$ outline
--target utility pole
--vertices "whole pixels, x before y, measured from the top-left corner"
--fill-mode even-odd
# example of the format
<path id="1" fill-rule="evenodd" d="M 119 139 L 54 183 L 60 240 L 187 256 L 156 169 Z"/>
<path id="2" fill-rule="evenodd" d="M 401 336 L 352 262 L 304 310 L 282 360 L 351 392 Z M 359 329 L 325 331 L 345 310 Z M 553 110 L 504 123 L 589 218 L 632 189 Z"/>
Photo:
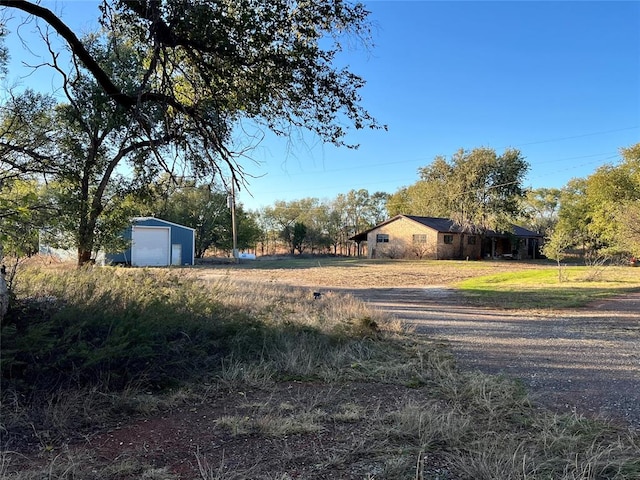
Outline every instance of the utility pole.
<path id="1" fill-rule="evenodd" d="M 231 183 L 231 193 L 228 199 L 229 207 L 231 211 L 232 229 L 232 239 L 233 257 L 236 264 L 239 260 L 237 245 L 237 228 L 236 223 L 235 200 L 235 176 L 236 175 L 232 174 Z"/>

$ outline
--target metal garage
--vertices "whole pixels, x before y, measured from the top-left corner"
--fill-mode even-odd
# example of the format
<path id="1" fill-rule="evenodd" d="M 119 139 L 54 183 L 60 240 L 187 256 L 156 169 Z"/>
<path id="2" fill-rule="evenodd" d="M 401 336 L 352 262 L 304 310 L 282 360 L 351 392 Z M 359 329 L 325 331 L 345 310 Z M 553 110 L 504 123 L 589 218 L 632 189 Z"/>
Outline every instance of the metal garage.
<path id="1" fill-rule="evenodd" d="M 171 257 L 171 227 L 161 227 L 139 226 L 133 225 L 132 230 L 131 263 L 134 266 L 166 266 L 173 263 Z M 181 262 L 180 258 L 177 262 Z"/>
<path id="2" fill-rule="evenodd" d="M 133 219 L 131 227 L 124 232 L 125 239 L 130 240 L 130 247 L 123 252 L 107 255 L 108 262 L 113 263 L 128 264 L 134 266 L 148 266 L 193 265 L 195 249 L 195 229 L 153 217 L 138 217 Z"/>

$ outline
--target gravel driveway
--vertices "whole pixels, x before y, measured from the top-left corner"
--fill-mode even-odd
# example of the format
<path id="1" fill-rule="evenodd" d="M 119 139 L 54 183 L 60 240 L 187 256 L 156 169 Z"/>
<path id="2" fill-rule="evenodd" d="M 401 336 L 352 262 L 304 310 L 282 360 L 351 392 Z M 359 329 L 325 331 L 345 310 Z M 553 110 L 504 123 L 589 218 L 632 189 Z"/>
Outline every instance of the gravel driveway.
<path id="1" fill-rule="evenodd" d="M 454 290 L 436 287 L 421 288 L 384 288 L 343 290 L 416 326 L 416 331 L 448 342 L 462 367 L 521 379 L 535 400 L 543 404 L 566 411 L 574 410 L 583 415 L 602 415 L 613 420 L 626 422 L 634 428 L 640 429 L 640 293 L 596 303 L 585 309 L 538 312 L 487 310 L 462 305 Z"/>

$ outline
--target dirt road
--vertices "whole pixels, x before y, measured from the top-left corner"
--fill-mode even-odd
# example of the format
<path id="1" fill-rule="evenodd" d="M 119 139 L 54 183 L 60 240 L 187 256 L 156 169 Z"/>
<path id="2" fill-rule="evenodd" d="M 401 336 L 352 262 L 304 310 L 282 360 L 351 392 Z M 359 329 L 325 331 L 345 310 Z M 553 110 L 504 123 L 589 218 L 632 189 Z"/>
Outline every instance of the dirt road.
<path id="1" fill-rule="evenodd" d="M 535 400 L 546 405 L 587 415 L 603 415 L 612 419 L 627 422 L 634 428 L 640 428 L 640 293 L 600 302 L 583 309 L 540 312 L 521 312 L 480 309 L 463 305 L 454 290 L 437 287 L 421 288 L 383 288 L 343 290 L 416 326 L 416 332 L 447 341 L 458 359 L 460 366 L 494 374 L 502 374 L 522 380 Z"/>

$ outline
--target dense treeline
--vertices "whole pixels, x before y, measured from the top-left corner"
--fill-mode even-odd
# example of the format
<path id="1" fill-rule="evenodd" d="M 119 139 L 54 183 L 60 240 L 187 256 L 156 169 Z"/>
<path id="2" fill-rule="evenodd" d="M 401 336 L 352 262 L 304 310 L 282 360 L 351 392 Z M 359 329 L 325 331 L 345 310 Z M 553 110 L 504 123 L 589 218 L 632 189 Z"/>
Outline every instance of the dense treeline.
<path id="1" fill-rule="evenodd" d="M 569 182 L 560 192 L 558 199 L 557 220 L 550 230 L 547 254 L 560 261 L 569 251 L 577 249 L 590 261 L 605 261 L 612 258 L 636 259 L 640 253 L 640 143 L 621 150 L 622 161 L 616 165 L 609 164 L 601 166 L 591 175 L 586 178 L 576 178 Z"/>
<path id="2" fill-rule="evenodd" d="M 453 218 L 458 224 L 479 233 L 484 229 L 507 228 L 513 222 L 548 236 L 546 254 L 554 259 L 576 251 L 585 257 L 602 259 L 636 257 L 640 255 L 640 144 L 622 150 L 623 161 L 617 165 L 604 165 L 587 178 L 575 178 L 562 188 L 523 189 L 521 185 L 526 166 L 519 152 L 507 152 L 507 161 L 490 149 L 457 152 L 450 160 L 440 157 L 419 170 L 417 182 L 392 193 L 353 190 L 327 200 L 310 197 L 289 201 L 277 201 L 272 205 L 253 212 L 240 205 L 236 205 L 237 248 L 261 255 L 288 254 L 315 254 L 356 255 L 355 245 L 349 238 L 399 213 Z M 117 215 L 150 215 L 196 228 L 196 256 L 229 256 L 232 252 L 230 196 L 222 185 L 198 183 L 192 179 L 177 178 L 164 175 L 148 186 L 145 198 L 123 199 Z M 59 184 L 44 185 L 36 180 L 5 179 L 0 190 L 0 200 L 5 207 L 0 219 L 3 246 L 6 254 L 25 256 L 37 253 L 40 229 L 61 224 L 55 199 L 63 197 Z M 108 240 L 108 232 L 97 230 L 96 237 L 105 236 L 102 245 L 117 245 L 114 239 Z M 469 172 L 491 172 L 490 164 L 495 171 L 491 175 L 475 176 Z M 71 235 L 56 239 L 64 247 L 64 239 L 73 242 Z M 506 169 L 512 176 L 507 178 L 499 169 Z"/>

